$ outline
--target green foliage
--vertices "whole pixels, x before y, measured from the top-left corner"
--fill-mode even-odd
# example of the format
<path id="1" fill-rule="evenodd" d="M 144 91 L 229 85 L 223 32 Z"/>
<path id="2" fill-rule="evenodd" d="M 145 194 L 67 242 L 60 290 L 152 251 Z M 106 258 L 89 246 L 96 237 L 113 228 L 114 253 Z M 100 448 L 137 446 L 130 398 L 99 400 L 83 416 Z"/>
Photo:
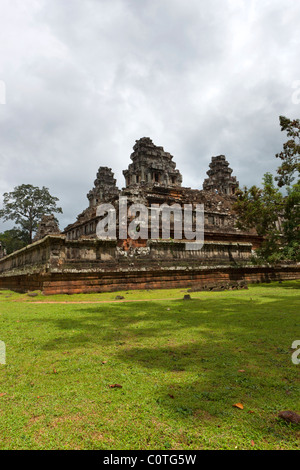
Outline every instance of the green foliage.
<path id="1" fill-rule="evenodd" d="M 281 159 L 283 164 L 277 169 L 278 176 L 275 178 L 278 182 L 279 187 L 285 186 L 285 185 L 289 186 L 296 176 L 299 180 L 300 166 L 300 119 L 291 120 L 283 116 L 280 116 L 281 131 L 286 131 L 289 139 L 283 146 L 283 151 L 277 154 L 276 153 L 276 157 Z"/>
<path id="2" fill-rule="evenodd" d="M 238 228 L 246 228 L 248 229 L 255 228 L 259 236 L 264 236 L 271 232 L 278 232 L 277 228 L 278 212 L 281 212 L 283 207 L 283 198 L 277 187 L 275 189 L 273 177 L 270 173 L 266 173 L 263 178 L 263 188 L 261 189 L 253 186 L 249 189 L 245 188 L 237 191 L 237 201 L 235 208 L 240 220 L 237 223 Z"/>
<path id="3" fill-rule="evenodd" d="M 12 220 L 27 234 L 28 242 L 31 243 L 33 234 L 37 229 L 38 224 L 43 215 L 49 215 L 53 213 L 62 213 L 62 209 L 56 205 L 58 198 L 51 196 L 47 187 L 42 187 L 41 189 L 28 184 L 24 184 L 17 187 L 15 187 L 13 191 L 3 195 L 3 208 L 0 212 L 0 217 L 5 221 Z"/>
<path id="4" fill-rule="evenodd" d="M 300 229 L 299 231 L 300 223 L 300 183 L 298 183 L 287 189 L 288 195 L 285 200 L 285 205 L 284 220 L 283 224 L 285 237 L 288 244 L 295 242 L 300 243 Z"/>
<path id="5" fill-rule="evenodd" d="M 273 176 L 269 173 L 264 174 L 262 190 L 254 186 L 237 191 L 237 201 L 234 207 L 238 217 L 237 227 L 243 230 L 255 229 L 258 235 L 265 237 L 261 247 L 257 252 L 257 260 L 273 262 L 284 260 L 300 261 L 300 183 L 299 179 L 300 159 L 300 120 L 292 120 L 280 115 L 281 130 L 286 132 L 290 139 L 283 145 L 283 151 L 275 156 L 283 161 L 278 170 L 275 179 L 280 187 L 286 186 L 287 195 L 283 196 L 274 185 Z M 298 182 L 291 187 L 291 182 L 298 176 Z"/>
<path id="6" fill-rule="evenodd" d="M 13 228 L 13 229 L 5 231 L 2 233 L 0 233 L 0 241 L 2 245 L 6 250 L 7 254 L 9 254 L 26 246 L 29 242 L 27 233 L 20 230 L 16 228 Z"/>
<path id="7" fill-rule="evenodd" d="M 258 235 L 264 237 L 264 241 L 257 255 L 267 259 L 280 249 L 281 234 L 278 223 L 278 216 L 283 215 L 284 209 L 284 200 L 282 195 L 276 186 L 275 188 L 273 176 L 269 173 L 265 173 L 263 180 L 263 185 L 262 189 L 252 186 L 249 190 L 246 186 L 243 190 L 237 190 L 237 203 L 233 206 L 238 216 L 237 228 L 247 230 L 256 229 Z"/>

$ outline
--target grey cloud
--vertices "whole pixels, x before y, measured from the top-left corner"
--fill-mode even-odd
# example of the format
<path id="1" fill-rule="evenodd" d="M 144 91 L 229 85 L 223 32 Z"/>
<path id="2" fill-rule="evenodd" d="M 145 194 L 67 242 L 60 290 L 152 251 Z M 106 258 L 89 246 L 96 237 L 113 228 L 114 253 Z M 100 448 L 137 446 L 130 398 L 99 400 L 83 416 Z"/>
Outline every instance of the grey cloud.
<path id="1" fill-rule="evenodd" d="M 241 185 L 259 184 L 265 171 L 276 171 L 278 164 L 274 156 L 281 148 L 284 137 L 280 132 L 279 115 L 299 118 L 299 106 L 292 103 L 292 83 L 300 78 L 298 21 L 300 5 L 291 0 L 284 3 L 278 0 L 241 2 L 236 0 L 206 2 L 197 0 L 145 0 L 141 2 L 131 0 L 73 0 L 69 2 L 37 0 L 15 1 L 4 0 L 2 8 L 3 28 L 0 50 L 3 65 L 0 76 L 7 86 L 7 105 L 0 105 L 0 193 L 11 190 L 16 185 L 26 183 L 49 187 L 51 193 L 58 197 L 65 213 L 60 218 L 61 227 L 67 226 L 87 205 L 86 194 L 93 184 L 98 166 L 105 165 L 112 167 L 121 188 L 124 184 L 122 170 L 128 166 L 132 149 L 136 139 L 147 136 L 173 154 L 186 186 L 201 188 L 212 155 L 225 154 Z M 7 224 L 1 224 L 0 231 L 5 229 Z"/>

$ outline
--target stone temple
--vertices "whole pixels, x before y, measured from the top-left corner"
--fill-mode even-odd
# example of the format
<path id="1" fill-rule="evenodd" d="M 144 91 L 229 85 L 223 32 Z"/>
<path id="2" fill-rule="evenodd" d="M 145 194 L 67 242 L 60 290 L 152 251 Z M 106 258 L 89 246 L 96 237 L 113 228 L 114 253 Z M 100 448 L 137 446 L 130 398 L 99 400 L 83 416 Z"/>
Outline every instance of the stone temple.
<path id="1" fill-rule="evenodd" d="M 98 205 L 105 202 L 116 203 L 120 196 L 126 196 L 129 203 L 142 203 L 149 207 L 154 204 L 204 204 L 205 208 L 205 224 L 207 229 L 215 234 L 215 238 L 219 232 L 222 240 L 225 232 L 236 238 L 240 233 L 235 227 L 235 217 L 232 211 L 232 205 L 235 200 L 234 194 L 239 185 L 235 177 L 231 176 L 232 171 L 223 155 L 212 158 L 210 169 L 207 173 L 209 178 L 204 181 L 203 190 L 182 187 L 182 176 L 176 165 L 171 154 L 165 151 L 163 147 L 154 145 L 150 138 L 146 137 L 136 140 L 131 157 L 132 162 L 123 173 L 125 180 L 125 186 L 122 190 L 118 188 L 111 168 L 105 167 L 100 167 L 92 190 L 88 193 L 89 207 L 78 216 L 76 222 L 66 227 L 63 233 L 71 240 L 79 239 L 83 237 L 95 238 L 97 222 L 96 211 Z"/>
<path id="2" fill-rule="evenodd" d="M 300 278 L 299 265 L 260 266 L 250 262 L 262 240 L 254 230 L 248 232 L 236 229 L 236 215 L 233 208 L 239 184 L 224 155 L 213 156 L 201 190 L 182 186 L 182 176 L 171 154 L 165 151 L 163 147 L 155 145 L 148 136 L 135 141 L 128 168 L 123 171 L 125 182 L 124 188 L 118 188 L 112 168 L 100 165 L 93 186 L 87 195 L 88 204 L 73 223 L 60 232 L 54 216 L 47 216 L 42 219 L 33 244 L 7 256 L 0 245 L 0 287 L 18 291 L 41 290 L 44 294 L 92 292 L 179 287 L 201 290 L 235 288 L 249 282 Z M 170 219 L 170 234 L 166 238 L 160 228 L 156 237 L 120 237 L 120 227 L 117 222 L 116 238 L 98 239 L 97 227 L 102 218 L 97 215 L 97 207 L 104 203 L 109 204 L 118 215 L 120 198 L 126 198 L 127 204 L 143 204 L 147 209 L 155 205 L 182 206 L 189 205 L 192 209 L 192 219 L 194 224 L 196 207 L 200 204 L 204 206 L 204 243 L 202 249 L 185 249 L 190 233 L 182 232 L 181 238 L 175 237 L 175 217 Z M 128 224 L 132 221 L 129 215 L 124 222 Z M 152 214 L 150 210 L 149 219 L 151 223 Z"/>

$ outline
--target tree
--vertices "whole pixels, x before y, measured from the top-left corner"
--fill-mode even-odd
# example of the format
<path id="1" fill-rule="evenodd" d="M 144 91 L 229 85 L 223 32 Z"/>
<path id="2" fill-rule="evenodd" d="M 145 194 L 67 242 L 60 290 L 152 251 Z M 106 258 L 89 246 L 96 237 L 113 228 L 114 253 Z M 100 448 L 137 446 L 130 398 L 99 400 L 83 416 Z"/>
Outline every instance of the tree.
<path id="1" fill-rule="evenodd" d="M 287 142 L 283 144 L 283 151 L 275 155 L 283 161 L 277 170 L 278 177 L 275 178 L 279 187 L 286 187 L 287 195 L 284 206 L 283 231 L 283 242 L 282 251 L 285 256 L 290 259 L 300 260 L 300 181 L 299 177 L 300 173 L 300 119 L 292 120 L 280 115 L 281 131 L 286 131 L 289 138 Z M 297 182 L 291 187 L 291 183 L 296 179 Z"/>
<path id="2" fill-rule="evenodd" d="M 237 201 L 234 207 L 238 216 L 237 227 L 243 229 L 255 228 L 258 234 L 265 239 L 258 253 L 268 261 L 286 259 L 300 261 L 300 182 L 299 178 L 300 164 L 300 119 L 292 120 L 280 115 L 281 131 L 286 131 L 289 139 L 283 146 L 283 151 L 275 155 L 283 161 L 277 170 L 276 180 L 279 188 L 284 187 L 287 195 L 283 196 L 276 187 L 275 189 L 272 174 L 266 173 L 264 177 L 262 190 L 253 185 L 250 189 L 245 187 L 237 192 Z M 290 185 L 297 177 L 297 184 Z"/>
<path id="3" fill-rule="evenodd" d="M 7 254 L 9 254 L 13 252 L 22 248 L 27 245 L 27 234 L 16 228 L 13 228 L 13 229 L 5 231 L 2 233 L 0 233 L 0 242 L 2 243 L 2 247 L 6 249 Z"/>
<path id="4" fill-rule="evenodd" d="M 27 244 L 32 242 L 33 234 L 37 229 L 38 223 L 43 215 L 49 215 L 53 213 L 62 213 L 62 209 L 56 205 L 58 198 L 51 196 L 47 187 L 40 188 L 28 184 L 24 184 L 14 188 L 13 192 L 4 193 L 3 198 L 3 208 L 0 212 L 0 216 L 4 221 L 13 220 L 26 235 Z"/>
<path id="5" fill-rule="evenodd" d="M 283 233 L 283 246 L 282 250 L 286 258 L 290 259 L 294 259 L 300 262 L 300 182 L 291 187 L 287 188 L 287 197 L 285 198 L 284 211 L 283 221 L 282 225 Z"/>
<path id="6" fill-rule="evenodd" d="M 286 186 L 290 186 L 298 172 L 298 182 L 299 184 L 300 164 L 300 120 L 298 119 L 291 120 L 283 116 L 280 116 L 281 131 L 286 131 L 289 138 L 287 142 L 283 144 L 283 149 L 280 153 L 276 154 L 276 157 L 281 159 L 282 163 L 277 170 L 278 175 L 275 179 L 278 183 L 278 187 Z"/>
<path id="7" fill-rule="evenodd" d="M 264 237 L 263 243 L 259 252 L 264 258 L 268 258 L 278 251 L 280 244 L 281 237 L 280 220 L 284 213 L 284 199 L 278 188 L 275 187 L 273 177 L 270 173 L 266 173 L 263 178 L 263 187 L 259 188 L 255 186 L 248 188 L 240 189 L 236 191 L 237 200 L 233 208 L 238 216 L 237 227 L 244 230 L 255 229 L 258 235 Z"/>

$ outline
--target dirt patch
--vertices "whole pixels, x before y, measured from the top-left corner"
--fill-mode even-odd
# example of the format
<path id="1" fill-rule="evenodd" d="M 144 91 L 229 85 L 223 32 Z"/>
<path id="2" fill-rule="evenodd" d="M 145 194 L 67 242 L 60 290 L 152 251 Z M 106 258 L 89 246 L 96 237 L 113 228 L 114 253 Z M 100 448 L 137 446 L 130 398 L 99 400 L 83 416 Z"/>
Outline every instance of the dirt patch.
<path id="1" fill-rule="evenodd" d="M 206 411 L 205 410 L 197 409 L 199 410 L 195 410 L 194 414 L 194 418 L 195 417 L 202 421 L 212 421 L 216 420 L 216 417 L 212 415 Z"/>
<path id="2" fill-rule="evenodd" d="M 129 299 L 121 300 L 117 300 L 95 301 L 43 301 L 27 302 L 25 303 L 36 304 L 93 304 L 112 303 L 133 302 L 143 302 L 156 301 L 177 300 L 181 300 L 181 298 L 172 298 L 168 299 L 164 298 L 158 299 L 154 298 L 156 299 L 137 299 L 127 300 Z M 15 302 L 22 302 L 22 300 L 15 300 Z"/>

